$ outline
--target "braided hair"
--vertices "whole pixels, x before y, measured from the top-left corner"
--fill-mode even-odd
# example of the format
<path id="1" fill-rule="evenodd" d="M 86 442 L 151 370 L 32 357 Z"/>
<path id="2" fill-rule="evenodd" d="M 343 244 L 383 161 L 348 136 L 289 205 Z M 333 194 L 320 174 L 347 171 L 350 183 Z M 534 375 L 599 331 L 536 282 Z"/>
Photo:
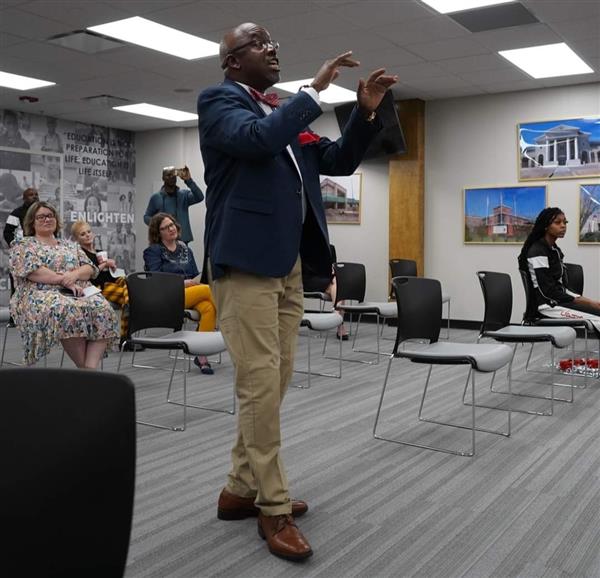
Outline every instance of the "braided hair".
<path id="1" fill-rule="evenodd" d="M 547 229 L 557 216 L 565 213 L 558 207 L 547 207 L 540 212 L 537 217 L 532 230 L 525 241 L 518 258 L 519 269 L 526 271 L 527 269 L 527 255 L 531 246 L 545 235 Z"/>

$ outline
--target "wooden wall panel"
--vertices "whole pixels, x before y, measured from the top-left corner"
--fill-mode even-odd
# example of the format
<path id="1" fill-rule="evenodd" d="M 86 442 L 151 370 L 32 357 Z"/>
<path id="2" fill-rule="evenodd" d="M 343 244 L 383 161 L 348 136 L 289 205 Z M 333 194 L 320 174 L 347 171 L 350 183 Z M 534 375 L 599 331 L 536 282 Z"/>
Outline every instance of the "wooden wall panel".
<path id="1" fill-rule="evenodd" d="M 424 122 L 425 102 L 418 99 L 397 101 L 399 118 L 407 143 L 407 154 L 394 156 L 389 163 L 389 258 L 402 258 L 416 260 L 419 275 L 423 275 L 424 269 Z"/>

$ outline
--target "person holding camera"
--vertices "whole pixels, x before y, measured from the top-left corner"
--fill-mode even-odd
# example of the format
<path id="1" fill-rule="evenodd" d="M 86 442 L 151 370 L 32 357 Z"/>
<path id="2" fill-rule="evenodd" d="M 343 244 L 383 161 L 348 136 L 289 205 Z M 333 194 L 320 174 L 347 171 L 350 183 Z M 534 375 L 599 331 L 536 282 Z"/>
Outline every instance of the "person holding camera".
<path id="1" fill-rule="evenodd" d="M 170 214 L 177 220 L 181 228 L 181 240 L 187 244 L 192 241 L 193 237 L 189 220 L 189 206 L 199 203 L 204 200 L 204 195 L 192 178 L 188 167 L 177 169 L 172 166 L 163 168 L 162 174 L 163 186 L 160 191 L 151 195 L 144 217 L 144 222 L 149 225 L 151 218 L 159 212 Z M 189 189 L 177 188 L 177 177 L 182 179 Z"/>

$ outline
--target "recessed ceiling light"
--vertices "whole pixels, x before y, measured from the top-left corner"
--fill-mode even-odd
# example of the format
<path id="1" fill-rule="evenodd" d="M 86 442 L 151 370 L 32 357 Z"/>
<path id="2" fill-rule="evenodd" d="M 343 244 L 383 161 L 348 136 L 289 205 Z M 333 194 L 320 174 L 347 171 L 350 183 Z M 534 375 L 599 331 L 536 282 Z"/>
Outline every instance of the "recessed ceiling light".
<path id="1" fill-rule="evenodd" d="M 322 102 L 331 104 L 334 103 L 341 103 L 356 100 L 356 94 L 355 92 L 331 83 L 327 89 L 319 93 L 319 97 Z M 274 85 L 274 87 L 288 92 L 295 93 L 303 86 L 308 85 L 314 80 L 310 77 L 309 79 L 299 80 L 280 83 Z"/>
<path id="2" fill-rule="evenodd" d="M 536 79 L 593 73 L 594 71 L 565 43 L 552 44 L 511 50 L 499 51 L 499 54 Z"/>
<path id="3" fill-rule="evenodd" d="M 112 109 L 155 118 L 179 122 L 199 119 L 197 115 L 174 109 L 154 105 L 146 103 L 138 103 L 140 104 L 127 105 L 114 107 Z"/>
<path id="4" fill-rule="evenodd" d="M 479 8 L 489 6 L 514 2 L 517 0 L 421 0 L 426 4 L 443 14 L 448 13 Z"/>
<path id="5" fill-rule="evenodd" d="M 0 71 L 0 86 L 20 90 L 28 90 L 48 86 L 55 85 L 55 83 L 34 78 L 18 75 Z"/>
<path id="6" fill-rule="evenodd" d="M 88 30 L 114 38 L 189 60 L 218 55 L 219 51 L 219 44 L 137 16 L 87 28 Z"/>

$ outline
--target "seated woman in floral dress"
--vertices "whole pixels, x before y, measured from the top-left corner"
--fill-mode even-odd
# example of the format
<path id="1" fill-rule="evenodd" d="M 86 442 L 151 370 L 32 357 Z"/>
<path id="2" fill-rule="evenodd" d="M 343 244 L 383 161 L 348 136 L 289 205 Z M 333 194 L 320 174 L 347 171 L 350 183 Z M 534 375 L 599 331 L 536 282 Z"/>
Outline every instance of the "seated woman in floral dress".
<path id="1" fill-rule="evenodd" d="M 15 292 L 10 301 L 11 313 L 21 334 L 24 348 L 24 360 L 27 365 L 32 365 L 47 354 L 59 342 L 78 368 L 96 369 L 108 345 L 118 338 L 117 318 L 109 303 L 100 294 L 85 296 L 84 289 L 91 286 L 89 279 L 97 275 L 98 271 L 77 243 L 56 238 L 61 228 L 58 213 L 50 203 L 36 202 L 28 210 L 23 223 L 24 237 L 10 248 L 10 269 L 15 281 Z"/>
<path id="2" fill-rule="evenodd" d="M 199 283 L 196 279 L 199 273 L 192 250 L 183 242 L 179 239 L 181 228 L 173 216 L 162 212 L 154 215 L 149 222 L 148 235 L 150 246 L 145 249 L 143 254 L 145 266 L 145 270 L 178 274 L 184 277 L 185 299 L 185 308 L 196 310 L 200 315 L 200 322 L 197 331 L 215 331 L 216 325 L 216 310 L 209 285 Z M 205 356 L 197 356 L 194 361 L 203 374 L 214 374 L 213 370 Z"/>

